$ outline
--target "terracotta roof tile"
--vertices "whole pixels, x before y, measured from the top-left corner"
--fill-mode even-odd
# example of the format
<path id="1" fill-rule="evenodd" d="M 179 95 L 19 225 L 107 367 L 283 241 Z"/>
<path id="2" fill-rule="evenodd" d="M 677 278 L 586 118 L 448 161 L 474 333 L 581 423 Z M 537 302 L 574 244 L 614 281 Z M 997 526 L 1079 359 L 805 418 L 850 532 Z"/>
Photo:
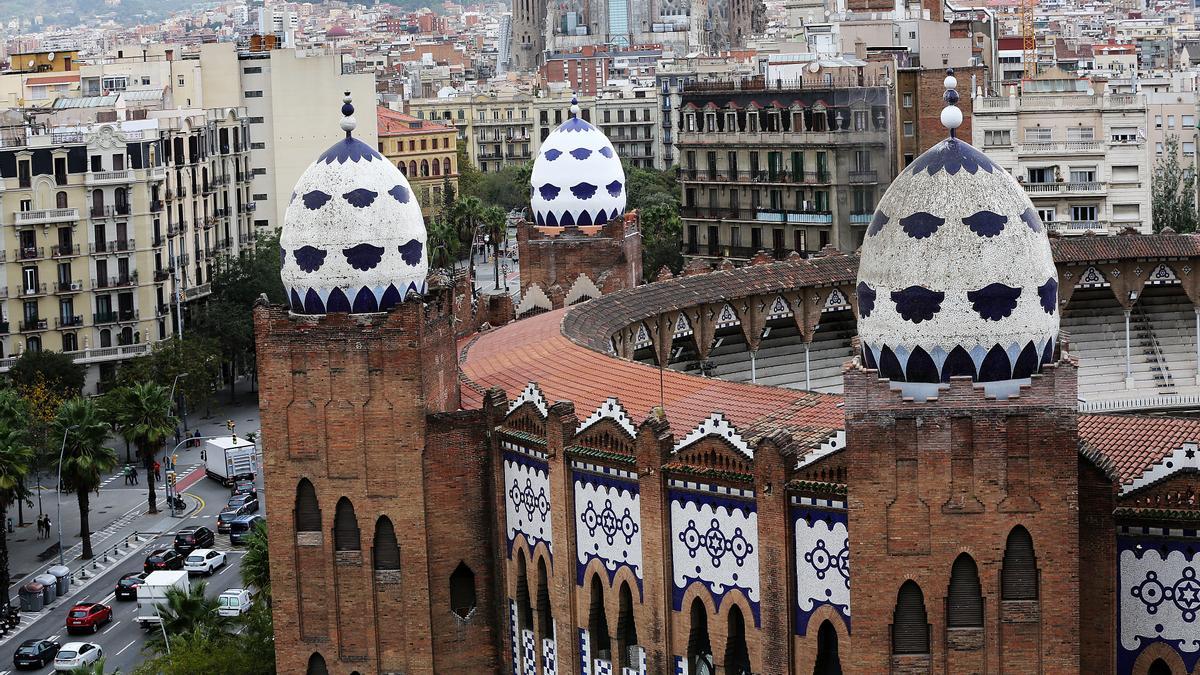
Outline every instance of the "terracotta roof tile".
<path id="1" fill-rule="evenodd" d="M 1080 415 L 1078 423 L 1080 441 L 1094 454 L 1093 459 L 1102 465 L 1119 484 L 1128 484 L 1140 476 L 1151 466 L 1187 442 L 1200 442 L 1200 420 L 1153 416 L 1125 415 Z"/>

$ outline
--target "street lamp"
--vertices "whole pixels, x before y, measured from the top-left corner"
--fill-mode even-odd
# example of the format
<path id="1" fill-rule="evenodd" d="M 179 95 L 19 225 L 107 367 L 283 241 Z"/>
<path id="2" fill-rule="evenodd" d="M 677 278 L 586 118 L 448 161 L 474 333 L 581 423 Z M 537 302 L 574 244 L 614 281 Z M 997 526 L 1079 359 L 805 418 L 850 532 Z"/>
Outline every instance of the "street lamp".
<path id="1" fill-rule="evenodd" d="M 172 403 L 176 401 L 175 396 L 176 386 L 180 378 L 186 378 L 189 374 L 186 372 L 176 374 L 172 384 L 170 396 Z M 181 401 L 176 406 L 179 411 L 180 411 L 185 433 L 187 431 L 186 412 Z"/>
<path id="2" fill-rule="evenodd" d="M 64 557 L 62 531 L 61 504 L 62 486 L 62 466 L 65 453 L 65 446 L 68 434 L 70 430 L 75 429 L 78 425 L 72 425 L 65 428 L 63 438 L 58 466 L 58 476 L 56 517 L 58 522 L 58 553 L 60 566 L 64 565 Z"/>

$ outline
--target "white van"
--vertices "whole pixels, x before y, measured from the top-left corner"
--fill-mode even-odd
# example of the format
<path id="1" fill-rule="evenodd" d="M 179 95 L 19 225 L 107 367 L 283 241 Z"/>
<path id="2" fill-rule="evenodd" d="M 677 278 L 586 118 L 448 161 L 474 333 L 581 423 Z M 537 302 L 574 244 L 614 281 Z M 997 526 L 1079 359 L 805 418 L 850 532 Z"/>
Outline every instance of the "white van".
<path id="1" fill-rule="evenodd" d="M 218 599 L 218 614 L 221 616 L 236 617 L 246 613 L 250 610 L 252 603 L 251 596 L 249 590 L 241 588 L 232 588 L 222 592 Z"/>

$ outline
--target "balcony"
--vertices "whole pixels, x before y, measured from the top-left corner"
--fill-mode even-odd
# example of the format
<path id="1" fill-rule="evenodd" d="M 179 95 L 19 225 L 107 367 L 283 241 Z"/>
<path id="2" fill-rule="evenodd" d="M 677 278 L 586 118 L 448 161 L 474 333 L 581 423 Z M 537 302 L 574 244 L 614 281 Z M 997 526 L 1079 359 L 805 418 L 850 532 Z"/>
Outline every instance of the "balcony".
<path id="1" fill-rule="evenodd" d="M 165 189 L 165 199 L 168 201 L 172 201 L 175 197 L 175 192 L 170 188 Z"/>
<path id="2" fill-rule="evenodd" d="M 184 300 L 190 300 L 209 294 L 211 290 L 211 284 L 206 283 L 201 285 L 186 289 L 184 292 Z"/>
<path id="3" fill-rule="evenodd" d="M 51 258 L 57 258 L 81 255 L 80 245 L 66 244 L 59 244 L 51 247 Z"/>
<path id="4" fill-rule="evenodd" d="M 121 252 L 134 251 L 136 247 L 135 240 L 133 239 L 123 239 L 121 240 L 108 241 L 106 247 L 108 252 Z"/>
<path id="5" fill-rule="evenodd" d="M 975 111 L 1051 111 L 1070 110 L 1083 111 L 1091 109 L 1112 110 L 1145 110 L 1145 101 L 1139 95 L 1090 95 L 1081 93 L 1060 95 L 1040 94 L 1035 93 L 1021 96 L 976 98 Z"/>
<path id="6" fill-rule="evenodd" d="M 1109 232 L 1110 223 L 1107 221 L 1093 220 L 1064 220 L 1044 222 L 1044 225 L 1050 230 L 1064 234 L 1073 234 L 1078 235 L 1090 231 L 1102 234 Z M 1128 223 L 1134 227 L 1141 223 Z"/>
<path id="7" fill-rule="evenodd" d="M 103 241 L 99 241 L 91 244 L 89 244 L 89 252 L 94 254 L 97 253 L 105 253 L 110 250 L 107 245 L 107 243 Z"/>
<path id="8" fill-rule="evenodd" d="M 170 307 L 167 303 L 163 303 L 156 306 L 156 317 L 163 317 L 168 315 L 170 311 Z"/>
<path id="9" fill-rule="evenodd" d="M 830 184 L 830 176 L 828 172 L 798 172 L 786 171 L 781 169 L 773 172 L 760 170 L 742 171 L 681 169 L 681 179 L 685 181 L 774 184 L 797 185 L 817 185 Z"/>
<path id="10" fill-rule="evenodd" d="M 32 284 L 25 284 L 19 287 L 19 297 L 31 297 L 46 294 L 47 290 L 46 283 L 36 283 Z"/>
<path id="11" fill-rule="evenodd" d="M 1082 195 L 1102 196 L 1106 191 L 1106 183 L 1102 181 L 1089 181 L 1087 182 L 1056 182 L 1034 183 L 1022 183 L 1027 193 L 1032 197 Z"/>
<path id="12" fill-rule="evenodd" d="M 158 199 L 152 199 L 150 203 L 150 212 L 155 213 L 162 211 L 163 207 L 163 201 Z"/>
<path id="13" fill-rule="evenodd" d="M 103 219 L 112 217 L 114 213 L 114 207 L 110 205 L 103 205 L 97 206 L 95 205 L 90 208 L 89 215 L 91 219 Z"/>
<path id="14" fill-rule="evenodd" d="M 14 250 L 14 260 L 21 260 L 19 261 L 40 259 L 45 257 L 45 251 L 44 247 L 22 247 Z"/>
<path id="15" fill-rule="evenodd" d="M 1102 155 L 1106 153 L 1107 148 L 1105 142 L 1092 140 L 1094 141 L 1071 141 L 1024 143 L 1018 145 L 1018 154 L 1023 155 L 1080 155 L 1093 154 Z"/>
<path id="16" fill-rule="evenodd" d="M 851 213 L 849 220 L 852 225 L 869 225 L 874 216 L 873 212 L 859 212 L 857 213 Z"/>
<path id="17" fill-rule="evenodd" d="M 55 293 L 73 293 L 83 291 L 83 284 L 81 280 L 75 280 L 73 281 L 58 281 L 55 285 Z"/>
<path id="18" fill-rule="evenodd" d="M 57 329 L 79 327 L 83 325 L 83 319 L 82 315 L 75 315 L 71 316 L 64 316 L 56 317 L 55 322 L 55 328 Z"/>
<path id="19" fill-rule="evenodd" d="M 48 327 L 48 321 L 44 319 L 34 318 L 28 318 L 22 320 L 20 323 L 20 330 L 24 332 L 46 330 Z"/>
<path id="20" fill-rule="evenodd" d="M 106 312 L 97 312 L 93 314 L 93 323 L 98 325 L 100 324 L 115 323 L 117 320 L 117 313 L 112 311 Z"/>
<path id="21" fill-rule="evenodd" d="M 100 172 L 88 171 L 85 177 L 85 185 L 90 186 L 95 186 L 121 184 L 133 182 L 134 178 L 133 171 L 126 169 L 127 170 Z"/>
<path id="22" fill-rule="evenodd" d="M 851 170 L 848 175 L 850 184 L 859 184 L 878 183 L 878 178 L 877 171 L 873 170 Z"/>
<path id="23" fill-rule="evenodd" d="M 182 198 L 186 197 L 188 193 L 186 185 L 180 184 L 176 191 L 176 195 L 178 198 Z"/>
<path id="24" fill-rule="evenodd" d="M 747 146 L 757 148 L 811 147 L 824 148 L 832 146 L 871 146 L 886 147 L 890 139 L 890 132 L 886 129 L 875 129 L 861 130 L 843 129 L 835 131 L 762 131 L 754 132 L 690 131 L 680 128 L 678 136 L 679 149 L 686 149 L 693 146 L 734 148 Z"/>
<path id="25" fill-rule="evenodd" d="M 117 322 L 123 322 L 136 321 L 139 317 L 139 312 L 135 309 L 123 309 L 118 311 L 117 316 Z"/>
<path id="26" fill-rule="evenodd" d="M 250 201 L 245 204 L 244 210 L 251 213 L 256 210 L 256 201 Z"/>
<path id="27" fill-rule="evenodd" d="M 115 214 L 119 216 L 126 216 L 130 214 L 130 205 L 126 203 L 127 204 L 119 204 L 115 205 Z"/>
<path id="28" fill-rule="evenodd" d="M 26 226 L 67 222 L 76 222 L 79 218 L 79 210 L 75 208 L 66 208 L 62 209 L 50 209 L 34 211 L 14 212 L 14 225 L 19 226 Z"/>
<path id="29" fill-rule="evenodd" d="M 155 270 L 153 277 L 153 281 L 157 283 L 163 282 L 170 278 L 171 272 L 165 269 Z"/>
<path id="30" fill-rule="evenodd" d="M 109 277 L 92 278 L 92 289 L 116 288 L 137 285 L 138 274 L 136 271 L 129 274 Z"/>
<path id="31" fill-rule="evenodd" d="M 147 170 L 147 178 L 151 180 L 158 180 L 166 178 L 167 170 L 165 166 L 158 166 L 156 167 L 152 167 Z"/>
<path id="32" fill-rule="evenodd" d="M 681 216 L 686 219 L 725 220 L 759 223 L 774 223 L 798 225 L 827 225 L 832 223 L 831 211 L 813 210 L 764 209 L 744 209 L 684 207 Z"/>

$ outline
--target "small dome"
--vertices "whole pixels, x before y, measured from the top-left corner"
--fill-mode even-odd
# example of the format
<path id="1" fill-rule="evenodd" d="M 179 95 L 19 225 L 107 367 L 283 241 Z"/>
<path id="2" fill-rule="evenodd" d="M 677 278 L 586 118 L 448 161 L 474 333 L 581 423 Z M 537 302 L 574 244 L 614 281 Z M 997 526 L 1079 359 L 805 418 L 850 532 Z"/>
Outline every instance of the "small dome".
<path id="1" fill-rule="evenodd" d="M 531 174 L 531 204 L 538 226 L 598 225 L 623 215 L 626 203 L 625 176 L 620 159 L 605 134 L 580 117 L 577 100 L 573 98 L 570 117 L 547 136 L 534 163 Z"/>
<path id="2" fill-rule="evenodd" d="M 403 301 L 411 290 L 423 295 L 427 277 L 426 232 L 420 207 L 404 175 L 373 148 L 350 135 L 355 125 L 348 92 L 343 106 L 345 138 L 335 143 L 304 171 L 293 191 L 280 233 L 282 265 L 281 278 L 294 313 L 320 314 L 337 312 L 364 313 L 388 310 Z"/>
<path id="3" fill-rule="evenodd" d="M 952 136 L 920 156 L 895 180 L 883 196 L 863 241 L 857 288 L 860 319 L 858 325 L 865 365 L 898 384 L 905 394 L 921 398 L 934 395 L 936 384 L 964 374 L 983 384 L 991 395 L 1006 396 L 1051 360 L 1059 327 L 1057 274 L 1045 229 L 1023 188 L 1007 172 L 969 144 Z M 942 115 L 954 129 L 955 115 Z"/>

